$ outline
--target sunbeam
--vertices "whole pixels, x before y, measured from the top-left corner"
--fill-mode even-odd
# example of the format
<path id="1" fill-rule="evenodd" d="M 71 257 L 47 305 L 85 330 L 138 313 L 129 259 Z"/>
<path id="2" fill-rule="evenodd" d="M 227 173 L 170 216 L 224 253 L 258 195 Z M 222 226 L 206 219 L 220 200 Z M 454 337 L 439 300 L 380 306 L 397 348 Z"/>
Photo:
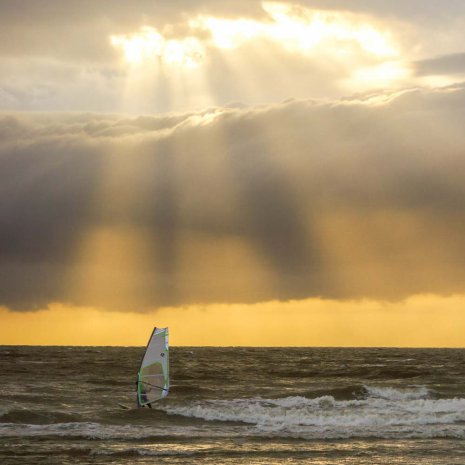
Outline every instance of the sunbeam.
<path id="1" fill-rule="evenodd" d="M 151 111 L 182 110 L 243 100 L 254 104 L 269 101 L 270 91 L 274 98 L 288 98 L 288 90 L 283 88 L 283 82 L 293 82 L 294 97 L 315 97 L 364 91 L 385 86 L 392 87 L 407 83 L 412 74 L 410 67 L 403 61 L 401 48 L 392 31 L 367 15 L 338 11 L 317 10 L 286 3 L 262 2 L 263 18 L 227 18 L 215 15 L 200 14 L 164 32 L 148 25 L 141 27 L 139 31 L 111 36 L 110 43 L 121 52 L 126 66 L 127 78 L 124 109 Z M 156 95 L 169 94 L 169 106 L 161 105 L 159 97 L 154 97 L 153 88 L 164 88 Z M 164 76 L 169 76 L 170 88 L 165 83 Z M 217 84 L 215 88 L 208 87 L 206 81 Z"/>
<path id="2" fill-rule="evenodd" d="M 298 344 L 345 341 L 352 344 L 396 343 L 397 327 L 417 317 L 423 303 L 404 305 L 413 296 L 431 296 L 436 306 L 444 295 L 464 295 L 465 269 L 464 262 L 465 134 L 463 130 L 465 58 L 462 33 L 465 27 L 465 3 L 453 0 L 370 1 L 366 0 L 200 0 L 105 2 L 81 0 L 26 2 L 0 1 L 0 177 L 0 313 L 15 326 L 15 341 L 26 340 L 18 313 L 39 314 L 44 330 L 47 318 L 56 318 L 57 326 L 67 330 L 66 309 L 86 320 L 82 330 L 110 335 L 106 315 L 126 315 L 116 320 L 125 325 L 128 316 L 155 315 L 175 330 L 184 343 L 278 343 L 289 312 L 294 314 L 293 334 L 302 331 Z M 390 302 L 396 310 L 391 338 L 383 338 L 384 319 L 372 336 L 359 331 L 354 339 L 343 339 L 346 322 L 340 332 L 336 325 L 343 320 L 358 328 L 358 310 L 368 301 L 376 303 L 363 317 L 369 332 L 370 316 Z M 319 316 L 305 317 L 307 302 L 315 308 L 324 301 L 325 312 L 338 303 L 354 315 L 334 314 L 320 327 L 329 337 L 312 339 L 310 329 Z M 245 318 L 255 330 L 272 333 L 250 338 L 237 335 Z M 202 331 L 201 337 L 190 337 L 193 327 Z M 258 312 L 256 304 L 277 310 Z M 448 342 L 444 334 L 433 344 Z"/>
<path id="3" fill-rule="evenodd" d="M 149 299 L 147 292 L 154 284 L 148 271 L 153 262 L 155 243 L 153 235 L 147 228 L 135 223 L 131 224 L 131 218 L 137 217 L 137 213 L 147 200 L 147 194 L 141 184 L 146 168 L 144 164 L 144 154 L 137 153 L 130 141 L 118 146 L 114 144 L 110 146 L 108 152 L 104 154 L 99 187 L 95 192 L 91 210 L 88 214 L 87 228 L 82 231 L 76 246 L 74 262 L 68 280 L 67 293 L 72 302 L 89 302 L 98 307 L 109 305 L 121 310 L 128 310 L 147 307 Z"/>
<path id="4" fill-rule="evenodd" d="M 198 66 L 204 55 L 204 49 L 200 41 L 194 37 L 186 37 L 181 40 L 165 39 L 154 27 L 144 26 L 139 32 L 131 35 L 111 35 L 110 40 L 112 45 L 123 50 L 124 56 L 128 63 L 133 64 L 139 64 L 145 61 L 160 61 L 167 65 L 180 66 L 184 66 L 189 68 Z"/>
<path id="5" fill-rule="evenodd" d="M 295 5 L 273 2 L 263 2 L 262 7 L 269 16 L 268 21 L 258 21 L 250 19 L 228 19 L 210 16 L 201 16 L 188 22 L 192 29 L 199 29 L 209 31 L 213 45 L 221 49 L 235 49 L 248 42 L 259 39 L 271 41 L 293 53 L 310 54 L 319 48 L 332 55 L 337 54 L 342 55 L 355 54 L 358 49 L 377 57 L 393 57 L 399 53 L 388 33 L 380 31 L 365 18 L 351 14 L 339 12 L 320 10 L 313 10 Z"/>

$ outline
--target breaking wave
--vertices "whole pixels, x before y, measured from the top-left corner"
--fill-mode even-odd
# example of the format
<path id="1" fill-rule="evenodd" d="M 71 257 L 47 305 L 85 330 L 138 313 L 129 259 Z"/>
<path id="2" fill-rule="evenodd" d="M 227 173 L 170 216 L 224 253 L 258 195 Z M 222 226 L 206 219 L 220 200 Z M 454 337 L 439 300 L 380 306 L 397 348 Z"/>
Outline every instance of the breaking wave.
<path id="1" fill-rule="evenodd" d="M 301 395 L 276 398 L 265 398 L 259 397 L 224 400 L 215 399 L 166 402 L 151 410 L 118 412 L 118 424 L 103 424 L 99 422 L 86 422 L 74 416 L 56 412 L 41 413 L 15 409 L 1 412 L 0 433 L 1 437 L 68 437 L 92 439 L 133 439 L 167 437 L 196 437 L 202 435 L 213 437 L 226 436 L 297 437 L 326 439 L 366 437 L 389 438 L 423 438 L 442 437 L 465 438 L 465 398 L 438 398 L 435 392 L 423 386 L 411 386 L 403 388 L 380 386 L 363 386 L 355 392 L 353 398 L 340 400 L 331 395 L 323 395 L 313 398 Z M 134 424 L 135 420 L 143 420 L 145 424 Z M 166 414 L 171 419 L 168 425 Z M 205 426 L 199 428 L 203 421 Z"/>
<path id="2" fill-rule="evenodd" d="M 245 398 L 229 400 L 220 400 L 198 401 L 186 404 L 161 406 L 160 409 L 171 415 L 178 415 L 211 421 L 231 422 L 252 425 L 256 432 L 287 436 L 304 435 L 311 437 L 343 438 L 350 437 L 465 437 L 463 425 L 465 421 L 465 399 L 460 398 L 446 399 L 435 399 L 431 391 L 422 386 L 399 389 L 388 387 L 373 387 L 365 386 L 365 398 L 346 400 L 338 400 L 329 395 L 312 398 L 294 396 L 275 399 L 255 398 Z"/>
<path id="3" fill-rule="evenodd" d="M 433 395 L 433 391 L 423 386 L 411 387 L 402 389 L 389 387 L 384 387 L 364 386 L 364 389 L 369 397 L 385 399 L 386 400 L 399 401 L 421 399 L 427 399 Z"/>

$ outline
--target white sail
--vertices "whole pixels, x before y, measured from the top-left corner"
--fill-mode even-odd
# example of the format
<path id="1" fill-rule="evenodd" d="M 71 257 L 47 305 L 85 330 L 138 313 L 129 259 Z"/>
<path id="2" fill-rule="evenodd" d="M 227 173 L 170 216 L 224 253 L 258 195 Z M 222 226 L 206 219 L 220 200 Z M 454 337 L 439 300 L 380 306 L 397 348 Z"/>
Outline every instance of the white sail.
<path id="1" fill-rule="evenodd" d="M 141 407 L 150 404 L 167 396 L 169 391 L 169 356 L 168 333 L 168 328 L 154 328 L 150 338 L 138 373 L 137 390 L 137 404 Z"/>

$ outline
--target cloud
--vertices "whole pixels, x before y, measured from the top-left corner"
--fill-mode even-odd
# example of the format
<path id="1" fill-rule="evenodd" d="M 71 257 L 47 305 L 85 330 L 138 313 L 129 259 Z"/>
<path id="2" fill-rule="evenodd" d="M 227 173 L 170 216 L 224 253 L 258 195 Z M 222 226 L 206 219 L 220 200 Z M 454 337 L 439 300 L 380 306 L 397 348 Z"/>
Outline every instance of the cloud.
<path id="1" fill-rule="evenodd" d="M 165 2 L 142 0 L 102 2 L 83 0 L 28 2 L 5 0 L 0 5 L 0 109 L 14 111 L 91 111 L 149 113 L 203 108 L 211 104 L 223 105 L 231 101 L 243 101 L 249 104 L 280 101 L 289 98 L 332 98 L 369 89 L 403 87 L 421 83 L 421 71 L 432 57 L 462 53 L 465 5 L 459 1 L 364 1 L 334 0 L 282 1 L 277 3 L 248 0 L 208 0 Z M 143 30 L 155 32 L 161 44 L 146 43 L 142 50 L 123 46 L 135 38 L 138 43 L 144 38 Z M 197 73 L 180 69 L 183 63 L 200 65 Z M 137 68 L 128 56 L 137 62 L 137 57 L 144 56 L 147 62 Z M 409 63 L 415 63 L 420 75 L 410 75 Z M 458 76 L 450 75 L 450 82 L 455 82 Z M 233 47 L 220 47 L 229 41 Z M 162 52 L 152 53 L 161 46 Z"/>
<path id="2" fill-rule="evenodd" d="M 465 53 L 459 53 L 455 54 L 451 54 L 434 58 L 418 61 L 414 63 L 415 71 L 418 75 L 433 75 L 456 74 L 463 74 L 465 71 Z"/>
<path id="3" fill-rule="evenodd" d="M 87 63 L 91 62 L 114 61 L 115 55 L 108 39 L 111 34 L 124 33 L 128 30 L 135 30 L 147 23 L 158 28 L 172 27 L 184 21 L 186 15 L 193 15 L 208 11 L 218 14 L 237 15 L 244 14 L 252 16 L 261 12 L 260 2 L 245 0 L 235 2 L 206 0 L 195 2 L 184 0 L 173 2 L 155 3 L 149 0 L 136 0 L 130 4 L 120 0 L 113 0 L 111 5 L 87 0 L 70 0 L 65 3 L 55 0 L 48 0 L 39 3 L 35 2 L 19 3 L 13 0 L 4 0 L 0 6 L 0 55 L 5 56 L 42 56 Z"/>
<path id="4" fill-rule="evenodd" d="M 124 34 L 136 30 L 145 25 L 152 26 L 174 37 L 185 32 L 183 24 L 189 18 L 199 15 L 207 15 L 226 18 L 248 18 L 259 21 L 268 19 L 268 13 L 262 8 L 263 0 L 238 0 L 234 2 L 227 0 L 179 0 L 175 2 L 155 3 L 149 0 L 135 0 L 130 3 L 119 0 L 112 1 L 110 8 L 107 3 L 95 2 L 88 0 L 70 0 L 65 3 L 55 0 L 21 3 L 14 0 L 2 0 L 0 7 L 0 55 L 5 56 L 42 56 L 74 61 L 99 63 L 113 61 L 115 57 L 108 39 L 111 34 Z M 461 0 L 412 0 L 408 2 L 397 0 L 386 2 L 382 0 L 319 0 L 291 1 L 281 0 L 281 4 L 299 5 L 309 9 L 331 10 L 370 15 L 375 18 L 389 20 L 394 19 L 428 29 L 434 24 L 436 33 L 440 32 L 443 26 L 464 16 L 465 7 Z"/>
<path id="5" fill-rule="evenodd" d="M 197 113 L 133 118 L 115 115 L 77 114 L 4 114 L 0 120 L 0 305 L 19 310 L 42 308 L 52 301 L 114 309 L 142 310 L 161 306 L 216 302 L 252 302 L 313 297 L 399 299 L 415 293 L 459 293 L 464 291 L 465 219 L 463 204 L 465 199 L 463 114 L 465 87 L 457 86 L 438 90 L 417 89 L 330 102 L 296 101 L 258 108 L 213 108 Z"/>

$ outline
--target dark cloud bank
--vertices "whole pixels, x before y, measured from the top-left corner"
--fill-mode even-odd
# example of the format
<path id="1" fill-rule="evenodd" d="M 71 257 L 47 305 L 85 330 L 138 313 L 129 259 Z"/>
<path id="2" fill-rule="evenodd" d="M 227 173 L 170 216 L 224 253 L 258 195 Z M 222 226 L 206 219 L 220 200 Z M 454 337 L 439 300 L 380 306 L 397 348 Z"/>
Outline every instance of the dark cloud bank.
<path id="1" fill-rule="evenodd" d="M 414 90 L 331 103 L 297 101 L 257 109 L 213 109 L 202 113 L 134 118 L 87 114 L 9 114 L 0 116 L 0 304 L 17 310 L 33 309 L 54 301 L 114 308 L 142 309 L 164 305 L 216 302 L 243 302 L 311 297 L 398 299 L 417 292 L 449 293 L 465 291 L 465 137 L 465 86 L 434 91 Z M 108 231 L 120 240 L 100 239 L 100 249 L 85 248 L 95 231 Z M 86 276 L 106 292 L 84 292 Z M 141 243 L 135 248 L 128 236 Z"/>
<path id="2" fill-rule="evenodd" d="M 464 73 L 465 71 L 465 53 L 459 53 L 455 54 L 451 54 L 420 61 L 414 62 L 413 67 L 417 75 L 459 74 Z"/>

